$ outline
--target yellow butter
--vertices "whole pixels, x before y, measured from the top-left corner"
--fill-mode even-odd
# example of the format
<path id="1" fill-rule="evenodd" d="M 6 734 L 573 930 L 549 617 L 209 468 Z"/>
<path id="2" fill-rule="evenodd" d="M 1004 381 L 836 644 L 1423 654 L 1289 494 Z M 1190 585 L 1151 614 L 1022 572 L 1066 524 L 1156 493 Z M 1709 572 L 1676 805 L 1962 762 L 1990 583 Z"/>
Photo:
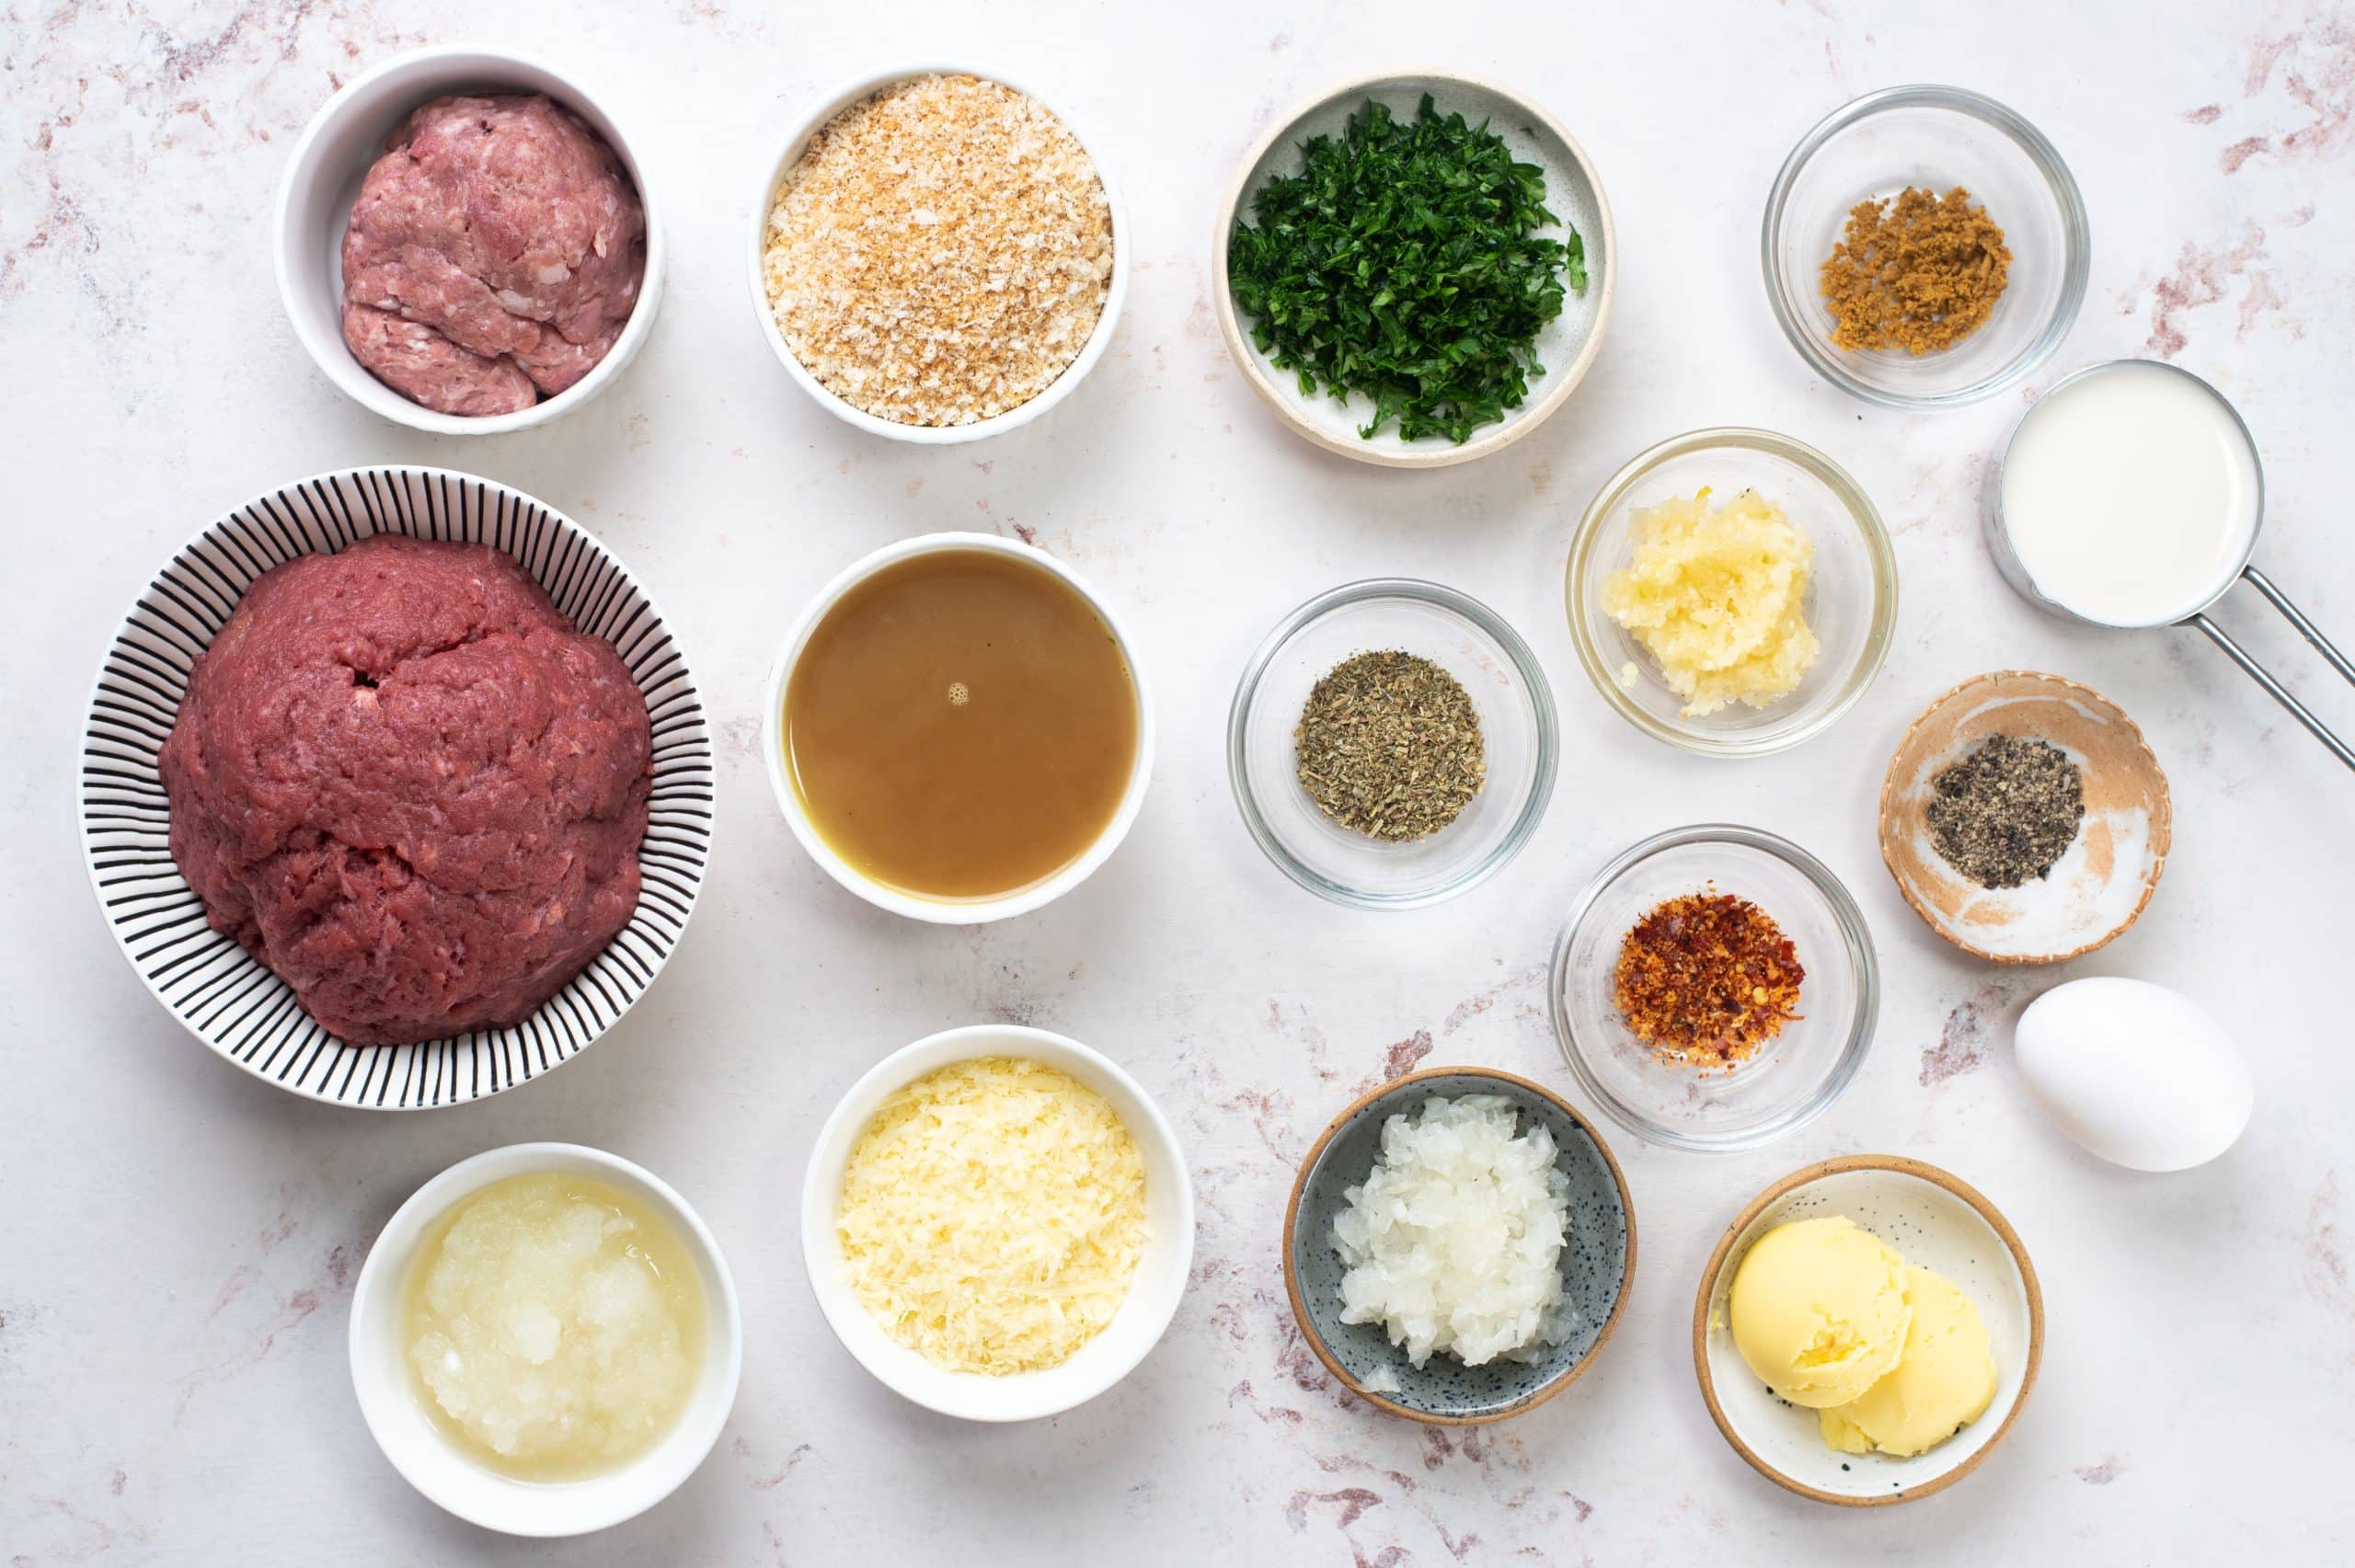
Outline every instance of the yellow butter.
<path id="1" fill-rule="evenodd" d="M 1740 1265 L 1729 1295 L 1728 1317 L 1736 1346 L 1753 1373 L 1781 1398 L 1809 1409 L 1844 1405 L 1864 1394 L 1899 1365 L 1911 1319 L 1904 1293 L 1904 1260 L 1894 1251 L 1843 1216 L 1808 1219 L 1774 1227 L 1752 1245 Z"/>
<path id="2" fill-rule="evenodd" d="M 1908 1265 L 1905 1293 L 1911 1317 L 1900 1364 L 1855 1400 L 1842 1406 L 1818 1412 L 1823 1441 L 1841 1452 L 1862 1453 L 1873 1448 L 1898 1457 L 1914 1456 L 1946 1440 L 1986 1411 L 1996 1391 L 1996 1372 L 1990 1338 L 1973 1302 L 1951 1282 L 1929 1270 Z"/>

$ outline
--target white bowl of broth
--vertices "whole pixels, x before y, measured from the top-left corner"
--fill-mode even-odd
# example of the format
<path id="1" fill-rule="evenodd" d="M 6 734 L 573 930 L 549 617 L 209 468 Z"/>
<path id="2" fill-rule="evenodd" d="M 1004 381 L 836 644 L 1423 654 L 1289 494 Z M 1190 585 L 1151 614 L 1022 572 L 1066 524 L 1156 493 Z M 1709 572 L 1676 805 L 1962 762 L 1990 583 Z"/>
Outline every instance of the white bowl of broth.
<path id="1" fill-rule="evenodd" d="M 961 925 L 1004 919 L 1038 910 L 1086 879 L 1120 844 L 1141 808 L 1152 765 L 1154 726 L 1143 676 L 1109 607 L 1074 571 L 1040 550 L 994 535 L 947 532 L 897 543 L 853 563 L 822 589 L 789 631 L 769 678 L 763 733 L 768 773 L 779 807 L 800 845 L 836 883 L 882 909 L 921 921 Z"/>

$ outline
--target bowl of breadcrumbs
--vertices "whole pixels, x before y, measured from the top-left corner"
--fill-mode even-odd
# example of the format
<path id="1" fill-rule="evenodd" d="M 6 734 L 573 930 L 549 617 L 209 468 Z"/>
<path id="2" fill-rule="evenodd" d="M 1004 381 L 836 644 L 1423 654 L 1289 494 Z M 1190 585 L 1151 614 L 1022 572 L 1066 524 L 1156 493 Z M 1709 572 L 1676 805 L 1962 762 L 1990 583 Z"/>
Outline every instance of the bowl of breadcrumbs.
<path id="1" fill-rule="evenodd" d="M 1030 421 L 1063 399 L 1101 356 L 1116 324 L 1128 284 L 1121 206 L 1112 185 L 1066 118 L 1001 76 L 949 63 L 902 68 L 864 79 L 827 97 L 787 139 L 758 195 L 751 252 L 751 283 L 761 327 L 789 374 L 828 410 L 855 426 L 891 439 L 932 444 L 980 440 Z"/>

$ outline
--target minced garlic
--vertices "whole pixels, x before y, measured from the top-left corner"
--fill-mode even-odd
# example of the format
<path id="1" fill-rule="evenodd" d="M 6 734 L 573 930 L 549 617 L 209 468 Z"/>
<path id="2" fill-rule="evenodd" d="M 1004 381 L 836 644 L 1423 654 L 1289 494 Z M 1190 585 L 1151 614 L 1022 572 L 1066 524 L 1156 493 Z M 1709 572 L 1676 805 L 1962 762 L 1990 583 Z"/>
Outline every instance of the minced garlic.
<path id="1" fill-rule="evenodd" d="M 1073 363 L 1094 330 L 1105 304 L 1114 258 L 1110 208 L 1103 185 L 1084 146 L 1049 109 L 1013 88 L 967 74 L 932 74 L 897 85 L 841 112 L 821 130 L 779 185 L 770 220 L 764 268 L 769 303 L 790 351 L 821 385 L 864 412 L 899 423 L 933 427 L 968 424 L 1007 412 L 1037 397 Z"/>
<path id="2" fill-rule="evenodd" d="M 1671 689 L 1683 697 L 1685 716 L 1704 716 L 1734 703 L 1763 708 L 1796 690 L 1820 653 L 1820 644 L 1804 619 L 1813 545 L 1779 508 L 1748 488 L 1713 509 L 1708 487 L 1634 511 L 1632 563 L 1605 579 L 1603 606 L 1650 655 Z"/>
<path id="3" fill-rule="evenodd" d="M 847 1285 L 873 1319 L 895 1339 L 947 1369 L 999 1375 L 1043 1369 L 1066 1360 L 1110 1322 L 1130 1290 L 1145 1239 L 1145 1171 L 1135 1139 L 1106 1100 L 1065 1072 L 1032 1060 L 994 1056 L 954 1063 L 902 1087 L 886 1100 L 854 1147 L 845 1169 L 836 1219 Z"/>

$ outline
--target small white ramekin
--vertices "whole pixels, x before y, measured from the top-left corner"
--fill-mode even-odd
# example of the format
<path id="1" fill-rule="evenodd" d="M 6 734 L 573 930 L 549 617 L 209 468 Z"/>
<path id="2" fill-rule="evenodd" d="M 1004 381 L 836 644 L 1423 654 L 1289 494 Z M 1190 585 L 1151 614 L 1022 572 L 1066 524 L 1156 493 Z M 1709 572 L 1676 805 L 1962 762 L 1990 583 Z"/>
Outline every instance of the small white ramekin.
<path id="1" fill-rule="evenodd" d="M 508 1146 L 464 1160 L 425 1184 L 396 1212 L 370 1251 L 355 1286 L 349 1336 L 351 1373 L 363 1420 L 382 1450 L 406 1480 L 438 1506 L 483 1528 L 519 1537 L 565 1537 L 603 1529 L 635 1516 L 670 1495 L 707 1457 L 733 1407 L 741 1373 L 742 1329 L 740 1303 L 718 1243 L 684 1198 L 647 1171 L 615 1155 L 582 1146 L 545 1141 Z M 669 1225 L 696 1265 L 707 1312 L 705 1365 L 696 1391 L 676 1425 L 654 1448 L 615 1471 L 559 1486 L 519 1481 L 494 1473 L 463 1454 L 437 1427 L 417 1397 L 399 1342 L 403 1298 L 410 1264 L 424 1235 L 454 1205 L 492 1184 L 513 1175 L 553 1171 L 569 1172 L 599 1179 L 631 1195 Z"/>
<path id="2" fill-rule="evenodd" d="M 620 376 L 649 336 L 664 281 L 665 252 L 659 204 L 637 145 L 601 101 L 550 64 L 528 55 L 483 43 L 428 47 L 382 62 L 344 85 L 320 109 L 295 142 L 278 190 L 273 224 L 276 274 L 281 296 L 296 336 L 329 381 L 362 406 L 393 422 L 440 435 L 496 435 L 540 426 L 586 405 Z M 644 210 L 647 254 L 644 279 L 632 314 L 611 350 L 576 384 L 525 409 L 503 415 L 464 417 L 431 411 L 400 395 L 362 369 L 342 338 L 340 248 L 345 226 L 366 174 L 407 115 L 437 97 L 465 93 L 543 93 L 580 116 L 614 149 L 635 186 Z"/>
<path id="3" fill-rule="evenodd" d="M 902 1047 L 862 1076 L 839 1103 L 817 1136 L 801 1196 L 803 1255 L 812 1290 L 833 1333 L 867 1371 L 903 1398 L 943 1414 L 977 1422 L 1017 1422 L 1058 1414 L 1107 1391 L 1143 1361 L 1170 1323 L 1189 1276 L 1194 1242 L 1194 1208 L 1188 1166 L 1172 1127 L 1146 1093 L 1109 1058 L 1067 1037 L 1033 1028 L 987 1024 L 950 1030 Z M 1145 1168 L 1147 1237 L 1129 1295 L 1110 1322 L 1068 1360 L 1046 1370 L 1001 1376 L 946 1370 L 890 1336 L 870 1316 L 844 1282 L 836 1219 L 844 1173 L 853 1147 L 886 1098 L 902 1087 L 939 1068 L 985 1055 L 1029 1059 L 1065 1072 L 1107 1100 L 1137 1143 Z"/>
<path id="4" fill-rule="evenodd" d="M 1153 706 L 1135 644 L 1107 602 L 1076 572 L 1043 551 L 992 534 L 944 532 L 909 539 L 879 549 L 844 568 L 817 594 L 793 624 L 770 671 L 764 701 L 763 743 L 772 791 L 794 835 L 813 860 L 840 885 L 882 909 L 920 921 L 944 924 L 982 923 L 1032 912 L 1084 882 L 1119 847 L 1141 810 L 1154 762 Z M 1138 747 L 1128 785 L 1110 821 L 1085 853 L 1049 878 L 997 898 L 963 900 L 930 899 L 879 884 L 850 864 L 820 836 L 789 777 L 785 748 L 784 704 L 790 675 L 820 621 L 849 590 L 890 566 L 920 555 L 973 550 L 1012 556 L 1059 578 L 1089 605 L 1110 631 L 1128 668 L 1138 705 Z"/>
<path id="5" fill-rule="evenodd" d="M 796 124 L 773 158 L 764 163 L 750 223 L 748 270 L 752 303 L 763 336 L 795 382 L 824 409 L 857 429 L 892 440 L 919 444 L 947 445 L 981 440 L 1011 430 L 1036 419 L 1066 397 L 1101 358 L 1116 328 L 1128 289 L 1130 233 L 1119 188 L 1103 159 L 1100 148 L 1060 106 L 1003 72 L 967 62 L 932 61 L 903 65 L 857 79 L 825 97 Z M 764 263 L 769 221 L 779 184 L 816 134 L 838 113 L 884 89 L 925 75 L 962 74 L 997 83 L 1020 92 L 1048 108 L 1081 143 L 1093 161 L 1109 209 L 1114 259 L 1101 314 L 1077 358 L 1036 397 L 1005 413 L 964 426 L 919 426 L 884 419 L 856 407 L 821 385 L 794 355 L 776 323 L 768 299 Z"/>

